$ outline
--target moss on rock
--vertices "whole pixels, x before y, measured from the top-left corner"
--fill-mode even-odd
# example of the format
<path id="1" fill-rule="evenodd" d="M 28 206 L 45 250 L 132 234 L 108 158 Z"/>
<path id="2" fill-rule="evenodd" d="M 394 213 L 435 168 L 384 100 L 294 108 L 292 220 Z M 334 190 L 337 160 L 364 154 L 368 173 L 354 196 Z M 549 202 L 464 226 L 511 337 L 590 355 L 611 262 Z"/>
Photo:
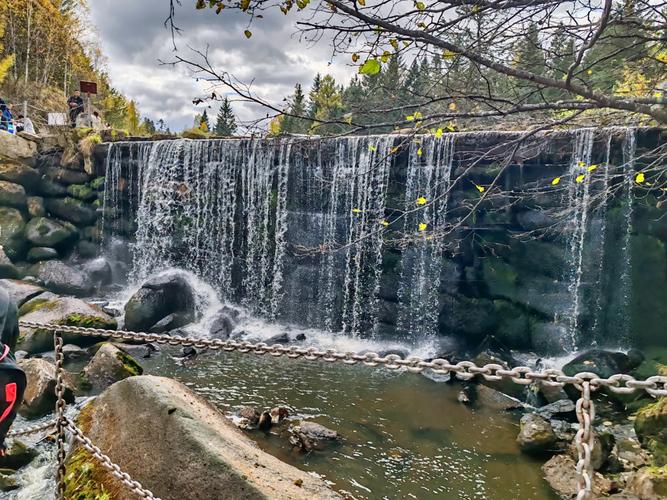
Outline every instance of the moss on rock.
<path id="1" fill-rule="evenodd" d="M 117 323 L 115 319 L 106 319 L 98 316 L 81 314 L 79 313 L 70 313 L 59 323 L 61 324 L 71 326 L 76 326 L 90 328 L 95 328 L 111 330 L 115 330 L 117 327 Z"/>
<path id="2" fill-rule="evenodd" d="M 637 412 L 634 425 L 635 431 L 642 444 L 653 453 L 654 463 L 659 466 L 663 466 L 667 465 L 667 398 L 660 398 L 655 402 L 645 406 Z"/>

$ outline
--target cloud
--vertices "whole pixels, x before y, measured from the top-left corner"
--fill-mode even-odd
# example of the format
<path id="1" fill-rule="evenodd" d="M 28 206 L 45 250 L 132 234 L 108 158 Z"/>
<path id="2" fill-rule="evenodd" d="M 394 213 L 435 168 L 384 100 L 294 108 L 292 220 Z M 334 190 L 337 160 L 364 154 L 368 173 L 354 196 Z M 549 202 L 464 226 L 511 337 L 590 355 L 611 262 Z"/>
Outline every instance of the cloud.
<path id="1" fill-rule="evenodd" d="M 315 45 L 300 42 L 296 34 L 295 16 L 284 16 L 276 9 L 264 13 L 265 18 L 248 25 L 248 16 L 239 12 L 226 11 L 219 15 L 210 10 L 197 10 L 187 1 L 176 10 L 176 25 L 182 30 L 175 40 L 181 57 L 195 57 L 190 48 L 203 51 L 208 49 L 210 59 L 217 70 L 228 72 L 244 82 L 252 82 L 252 89 L 260 97 L 280 106 L 284 97 L 291 94 L 296 83 L 309 87 L 316 73 L 330 73 L 343 82 L 351 76 L 351 69 L 341 61 L 330 64 L 330 48 L 325 41 Z M 159 62 L 173 60 L 174 54 L 170 31 L 163 25 L 168 13 L 168 2 L 164 0 L 95 0 L 90 6 L 92 19 L 97 28 L 102 49 L 108 59 L 108 67 L 112 82 L 119 90 L 137 102 L 141 113 L 155 120 L 163 118 L 174 131 L 191 127 L 195 114 L 203 112 L 203 107 L 192 105 L 192 99 L 206 92 L 207 84 L 196 81 L 196 77 L 183 66 L 164 65 Z M 264 110 L 248 103 L 234 102 L 233 106 L 239 119 L 248 121 L 266 114 Z M 242 33 L 249 28 L 253 35 L 249 40 Z M 208 114 L 215 115 L 218 106 L 214 104 Z"/>

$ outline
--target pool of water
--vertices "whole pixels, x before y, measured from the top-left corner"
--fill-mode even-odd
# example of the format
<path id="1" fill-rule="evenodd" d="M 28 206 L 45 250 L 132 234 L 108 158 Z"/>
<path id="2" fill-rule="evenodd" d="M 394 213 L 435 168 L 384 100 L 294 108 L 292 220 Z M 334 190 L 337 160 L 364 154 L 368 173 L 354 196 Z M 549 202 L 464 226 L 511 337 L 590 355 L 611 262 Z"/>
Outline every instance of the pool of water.
<path id="1" fill-rule="evenodd" d="M 283 405 L 290 409 L 292 423 L 306 417 L 338 431 L 342 437 L 341 443 L 325 451 L 306 454 L 292 448 L 287 439 L 288 422 L 266 434 L 258 431 L 248 433 L 260 448 L 301 469 L 321 475 L 337 489 L 360 499 L 398 498 L 441 499 L 462 499 L 485 498 L 502 500 L 520 498 L 557 499 L 541 476 L 540 463 L 521 454 L 515 441 L 518 430 L 518 416 L 482 407 L 472 408 L 456 401 L 460 386 L 433 381 L 421 375 L 394 372 L 362 366 L 333 365 L 318 361 L 297 360 L 224 352 L 207 352 L 184 364 L 164 351 L 154 358 L 141 360 L 146 373 L 177 378 L 214 403 L 224 412 L 231 413 L 240 406 L 249 405 L 261 410 Z"/>

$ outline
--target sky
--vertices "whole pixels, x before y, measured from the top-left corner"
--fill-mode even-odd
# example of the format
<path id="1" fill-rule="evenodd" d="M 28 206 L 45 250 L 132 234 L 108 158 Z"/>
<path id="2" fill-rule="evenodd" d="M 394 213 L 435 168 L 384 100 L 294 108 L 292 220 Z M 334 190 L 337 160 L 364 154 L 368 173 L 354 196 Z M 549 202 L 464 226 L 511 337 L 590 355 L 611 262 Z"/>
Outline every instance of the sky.
<path id="1" fill-rule="evenodd" d="M 342 59 L 331 60 L 331 48 L 324 40 L 315 45 L 299 41 L 294 15 L 284 16 L 277 8 L 248 28 L 248 16 L 238 12 L 224 11 L 218 16 L 211 10 L 195 10 L 193 0 L 183 0 L 176 12 L 176 25 L 183 30 L 175 39 L 180 57 L 193 59 L 197 57 L 188 47 L 204 51 L 208 47 L 210 59 L 217 70 L 226 71 L 245 82 L 253 82 L 253 92 L 275 104 L 281 104 L 284 97 L 292 94 L 295 84 L 300 83 L 307 89 L 317 73 L 330 73 L 339 81 L 346 82 L 354 70 Z M 170 31 L 163 25 L 169 10 L 169 0 L 90 0 L 90 13 L 102 50 L 107 58 L 107 67 L 113 85 L 126 96 L 136 101 L 141 114 L 155 120 L 164 119 L 173 132 L 192 127 L 195 115 L 203 111 L 205 107 L 193 105 L 192 100 L 204 94 L 206 86 L 184 67 L 161 65 L 160 61 L 173 61 L 174 54 Z M 250 104 L 236 101 L 232 105 L 239 120 L 249 120 L 263 116 L 267 113 Z M 208 111 L 212 123 L 220 105 L 212 102 Z M 249 40 L 243 35 L 247 28 L 253 32 Z M 235 95 L 229 93 L 230 101 Z"/>

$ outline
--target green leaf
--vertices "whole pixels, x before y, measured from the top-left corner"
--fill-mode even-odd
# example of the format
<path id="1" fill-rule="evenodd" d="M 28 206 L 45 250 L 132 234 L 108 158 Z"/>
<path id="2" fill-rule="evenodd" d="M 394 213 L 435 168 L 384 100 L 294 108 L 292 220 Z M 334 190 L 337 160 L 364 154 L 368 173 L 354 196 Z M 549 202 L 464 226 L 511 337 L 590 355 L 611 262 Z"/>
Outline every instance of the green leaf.
<path id="1" fill-rule="evenodd" d="M 415 5 L 418 10 L 425 10 L 426 7 L 424 3 L 420 1 L 416 1 L 418 2 L 415 2 Z"/>
<path id="2" fill-rule="evenodd" d="M 376 59 L 368 59 L 359 69 L 359 74 L 371 75 L 375 75 L 379 73 L 381 69 L 381 63 Z"/>
<path id="3" fill-rule="evenodd" d="M 252 32 L 250 30 L 246 30 L 245 29 L 244 34 L 246 37 L 246 38 L 250 39 L 252 36 Z"/>

